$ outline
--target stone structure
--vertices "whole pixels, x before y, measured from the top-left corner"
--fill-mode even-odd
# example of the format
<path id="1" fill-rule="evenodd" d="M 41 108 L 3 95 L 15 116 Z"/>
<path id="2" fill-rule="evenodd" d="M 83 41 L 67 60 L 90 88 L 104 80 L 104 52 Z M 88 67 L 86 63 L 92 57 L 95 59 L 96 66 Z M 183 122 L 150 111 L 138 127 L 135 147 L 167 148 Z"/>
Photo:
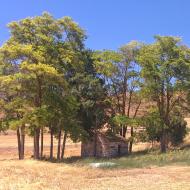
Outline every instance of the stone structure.
<path id="1" fill-rule="evenodd" d="M 125 138 L 121 137 L 122 136 L 104 134 L 102 133 L 98 133 L 90 140 L 92 141 L 82 142 L 81 147 L 81 156 L 84 157 L 115 157 L 124 155 L 128 154 L 128 143 Z"/>

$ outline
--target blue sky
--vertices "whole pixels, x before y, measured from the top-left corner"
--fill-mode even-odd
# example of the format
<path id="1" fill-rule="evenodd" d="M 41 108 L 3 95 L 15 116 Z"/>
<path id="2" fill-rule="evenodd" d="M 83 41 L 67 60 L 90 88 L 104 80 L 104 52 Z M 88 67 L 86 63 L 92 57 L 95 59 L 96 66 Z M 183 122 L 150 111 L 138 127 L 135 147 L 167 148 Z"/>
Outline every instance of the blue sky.
<path id="1" fill-rule="evenodd" d="M 149 43 L 153 41 L 153 37 L 155 34 L 180 36 L 186 44 L 190 45 L 190 0 L 6 0 L 2 0 L 0 7 L 0 45 L 9 38 L 9 32 L 6 27 L 7 23 L 30 16 L 40 15 L 43 11 L 48 11 L 57 18 L 65 16 L 70 16 L 86 30 L 89 39 L 86 42 L 87 46 L 92 49 L 116 49 L 120 46 L 127 43 L 132 40 L 137 40 Z"/>

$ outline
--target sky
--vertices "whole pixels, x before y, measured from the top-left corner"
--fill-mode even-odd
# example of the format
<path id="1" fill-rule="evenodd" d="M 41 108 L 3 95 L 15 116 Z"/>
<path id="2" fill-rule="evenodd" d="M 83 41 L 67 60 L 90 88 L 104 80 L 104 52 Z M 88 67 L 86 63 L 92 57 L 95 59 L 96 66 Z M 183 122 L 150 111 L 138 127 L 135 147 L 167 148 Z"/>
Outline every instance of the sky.
<path id="1" fill-rule="evenodd" d="M 162 35 L 170 35 L 182 37 L 184 43 L 190 46 L 190 0 L 1 0 L 0 9 L 0 46 L 9 38 L 9 31 L 6 25 L 12 21 L 15 21 L 30 16 L 40 15 L 45 11 L 49 12 L 56 18 L 60 18 L 66 16 L 70 16 L 86 31 L 88 38 L 86 42 L 87 47 L 95 50 L 100 49 L 111 49 L 115 50 L 122 45 L 126 44 L 132 40 L 136 40 L 147 43 L 150 43 L 154 41 L 153 36 L 157 34 Z"/>

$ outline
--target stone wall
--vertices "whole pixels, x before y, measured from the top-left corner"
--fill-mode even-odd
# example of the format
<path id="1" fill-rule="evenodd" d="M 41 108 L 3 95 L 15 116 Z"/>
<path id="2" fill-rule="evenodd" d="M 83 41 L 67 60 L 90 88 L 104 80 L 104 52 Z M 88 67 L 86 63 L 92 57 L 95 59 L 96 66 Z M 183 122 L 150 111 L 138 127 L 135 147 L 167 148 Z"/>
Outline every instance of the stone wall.
<path id="1" fill-rule="evenodd" d="M 85 142 L 82 142 L 81 147 L 81 156 L 84 157 L 94 157 L 95 149 L 96 146 L 96 156 L 98 157 L 102 157 L 102 144 L 105 144 L 101 142 L 103 142 L 102 139 L 101 140 L 98 134 L 96 144 L 95 146 L 95 137 L 89 141 Z"/>
<path id="2" fill-rule="evenodd" d="M 95 148 L 96 146 L 96 157 L 115 157 L 125 155 L 128 153 L 128 143 L 124 141 L 115 142 L 111 142 L 102 135 L 98 135 L 97 138 L 97 143 L 95 147 L 95 138 L 92 139 L 92 141 L 84 142 L 82 142 L 81 147 L 81 156 L 84 157 L 92 157 L 94 156 Z"/>

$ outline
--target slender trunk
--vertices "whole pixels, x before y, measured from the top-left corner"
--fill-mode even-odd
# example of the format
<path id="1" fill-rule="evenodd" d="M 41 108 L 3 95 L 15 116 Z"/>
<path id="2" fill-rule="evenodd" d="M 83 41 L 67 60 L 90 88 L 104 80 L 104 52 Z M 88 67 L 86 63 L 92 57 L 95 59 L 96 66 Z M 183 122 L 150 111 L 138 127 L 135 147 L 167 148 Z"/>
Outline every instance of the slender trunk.
<path id="1" fill-rule="evenodd" d="M 95 131 L 94 139 L 95 137 L 94 142 L 94 157 L 98 156 L 97 155 L 97 133 Z"/>
<path id="2" fill-rule="evenodd" d="M 133 139 L 134 133 L 134 129 L 135 128 L 131 127 L 131 138 L 129 146 L 129 151 L 130 155 L 132 153 Z"/>
<path id="3" fill-rule="evenodd" d="M 117 105 L 119 114 L 121 111 L 120 100 L 119 95 L 116 89 L 116 85 L 115 87 L 114 82 L 111 78 L 111 80 L 113 84 L 113 88 L 115 95 L 117 99 Z"/>
<path id="4" fill-rule="evenodd" d="M 64 135 L 62 147 L 61 158 L 62 160 L 64 156 L 66 142 L 67 136 L 67 132 L 65 132 Z"/>
<path id="5" fill-rule="evenodd" d="M 35 128 L 34 135 L 34 159 L 39 159 L 40 158 L 39 153 L 39 142 L 40 134 L 40 130 L 38 127 L 36 130 Z"/>
<path id="6" fill-rule="evenodd" d="M 37 159 L 41 158 L 40 157 L 40 129 L 37 129 Z"/>
<path id="7" fill-rule="evenodd" d="M 127 126 L 123 126 L 123 133 L 122 135 L 125 139 L 127 132 Z"/>
<path id="8" fill-rule="evenodd" d="M 125 116 L 126 114 L 126 100 L 127 94 L 126 96 L 127 88 L 127 82 L 126 84 L 127 81 L 126 76 L 126 72 L 125 70 L 125 75 L 123 83 L 122 96 L 122 115 Z M 127 131 L 127 126 L 123 125 L 121 131 L 120 132 L 125 139 Z"/>
<path id="9" fill-rule="evenodd" d="M 160 140 L 160 144 L 161 152 L 164 153 L 165 153 L 167 148 L 166 139 L 166 133 L 163 129 L 162 135 Z"/>
<path id="10" fill-rule="evenodd" d="M 33 150 L 33 158 L 36 159 L 36 130 L 34 130 L 33 144 L 34 145 Z"/>
<path id="11" fill-rule="evenodd" d="M 120 125 L 120 131 L 119 132 L 120 136 L 124 137 L 125 139 L 127 131 L 127 126 L 123 125 Z"/>
<path id="12" fill-rule="evenodd" d="M 122 125 L 120 131 L 120 136 L 124 137 L 125 139 L 127 131 L 127 126 Z"/>
<path id="13" fill-rule="evenodd" d="M 127 112 L 127 116 L 129 119 L 130 115 L 131 104 L 132 96 L 132 91 L 130 91 L 129 95 L 129 99 Z M 126 125 L 124 126 L 123 127 L 123 132 L 122 136 L 125 138 L 127 134 L 127 130 L 128 126 Z M 126 103 L 125 101 L 124 105 L 125 107 L 123 109 L 123 115 L 126 115 L 125 111 Z M 126 95 L 125 98 L 126 100 Z"/>
<path id="14" fill-rule="evenodd" d="M 123 136 L 123 126 L 120 126 L 120 129 L 121 127 L 119 134 L 120 132 L 120 136 Z"/>
<path id="15" fill-rule="evenodd" d="M 42 126 L 41 131 L 41 153 L 40 157 L 42 160 L 43 156 L 43 147 L 44 149 L 43 144 L 43 140 L 44 138 L 43 137 L 44 133 L 43 135 L 44 131 Z"/>
<path id="16" fill-rule="evenodd" d="M 61 142 L 61 132 L 62 134 L 61 130 L 61 128 L 58 135 L 58 140 L 57 153 L 57 159 L 60 160 L 60 156 Z"/>
<path id="17" fill-rule="evenodd" d="M 134 92 L 130 91 L 129 94 L 129 99 L 128 106 L 127 115 L 129 118 L 130 115 L 131 103 L 132 97 L 132 93 Z"/>
<path id="18" fill-rule="evenodd" d="M 127 81 L 126 76 L 126 72 L 125 70 L 125 75 L 123 83 L 123 90 L 122 94 L 123 92 L 122 97 L 122 114 L 125 115 L 126 109 L 125 111 L 126 107 L 126 100 L 127 94 L 126 96 L 127 88 Z"/>
<path id="19" fill-rule="evenodd" d="M 50 149 L 50 158 L 52 161 L 53 157 L 53 129 L 51 129 L 50 136 L 51 136 Z"/>
<path id="20" fill-rule="evenodd" d="M 20 139 L 21 145 L 21 159 L 24 159 L 25 145 L 25 127 L 24 124 L 21 128 L 21 141 Z"/>
<path id="21" fill-rule="evenodd" d="M 130 155 L 132 152 L 133 142 L 134 132 L 134 128 L 135 127 L 131 126 L 131 140 L 129 146 L 129 151 Z M 137 118 L 136 117 L 141 104 L 141 100 L 140 100 L 135 110 L 135 112 L 133 116 L 133 119 Z"/>
<path id="22" fill-rule="evenodd" d="M 34 131 L 34 159 L 40 159 L 40 141 L 39 143 L 40 139 L 40 128 L 35 128 Z M 37 92 L 34 102 L 35 100 L 35 105 L 38 109 L 39 108 L 42 106 L 42 82 L 40 77 L 38 75 L 37 78 Z"/>
<path id="23" fill-rule="evenodd" d="M 18 152 L 19 160 L 21 160 L 21 146 L 20 133 L 20 129 L 18 127 L 17 132 L 17 136 L 18 148 Z"/>

